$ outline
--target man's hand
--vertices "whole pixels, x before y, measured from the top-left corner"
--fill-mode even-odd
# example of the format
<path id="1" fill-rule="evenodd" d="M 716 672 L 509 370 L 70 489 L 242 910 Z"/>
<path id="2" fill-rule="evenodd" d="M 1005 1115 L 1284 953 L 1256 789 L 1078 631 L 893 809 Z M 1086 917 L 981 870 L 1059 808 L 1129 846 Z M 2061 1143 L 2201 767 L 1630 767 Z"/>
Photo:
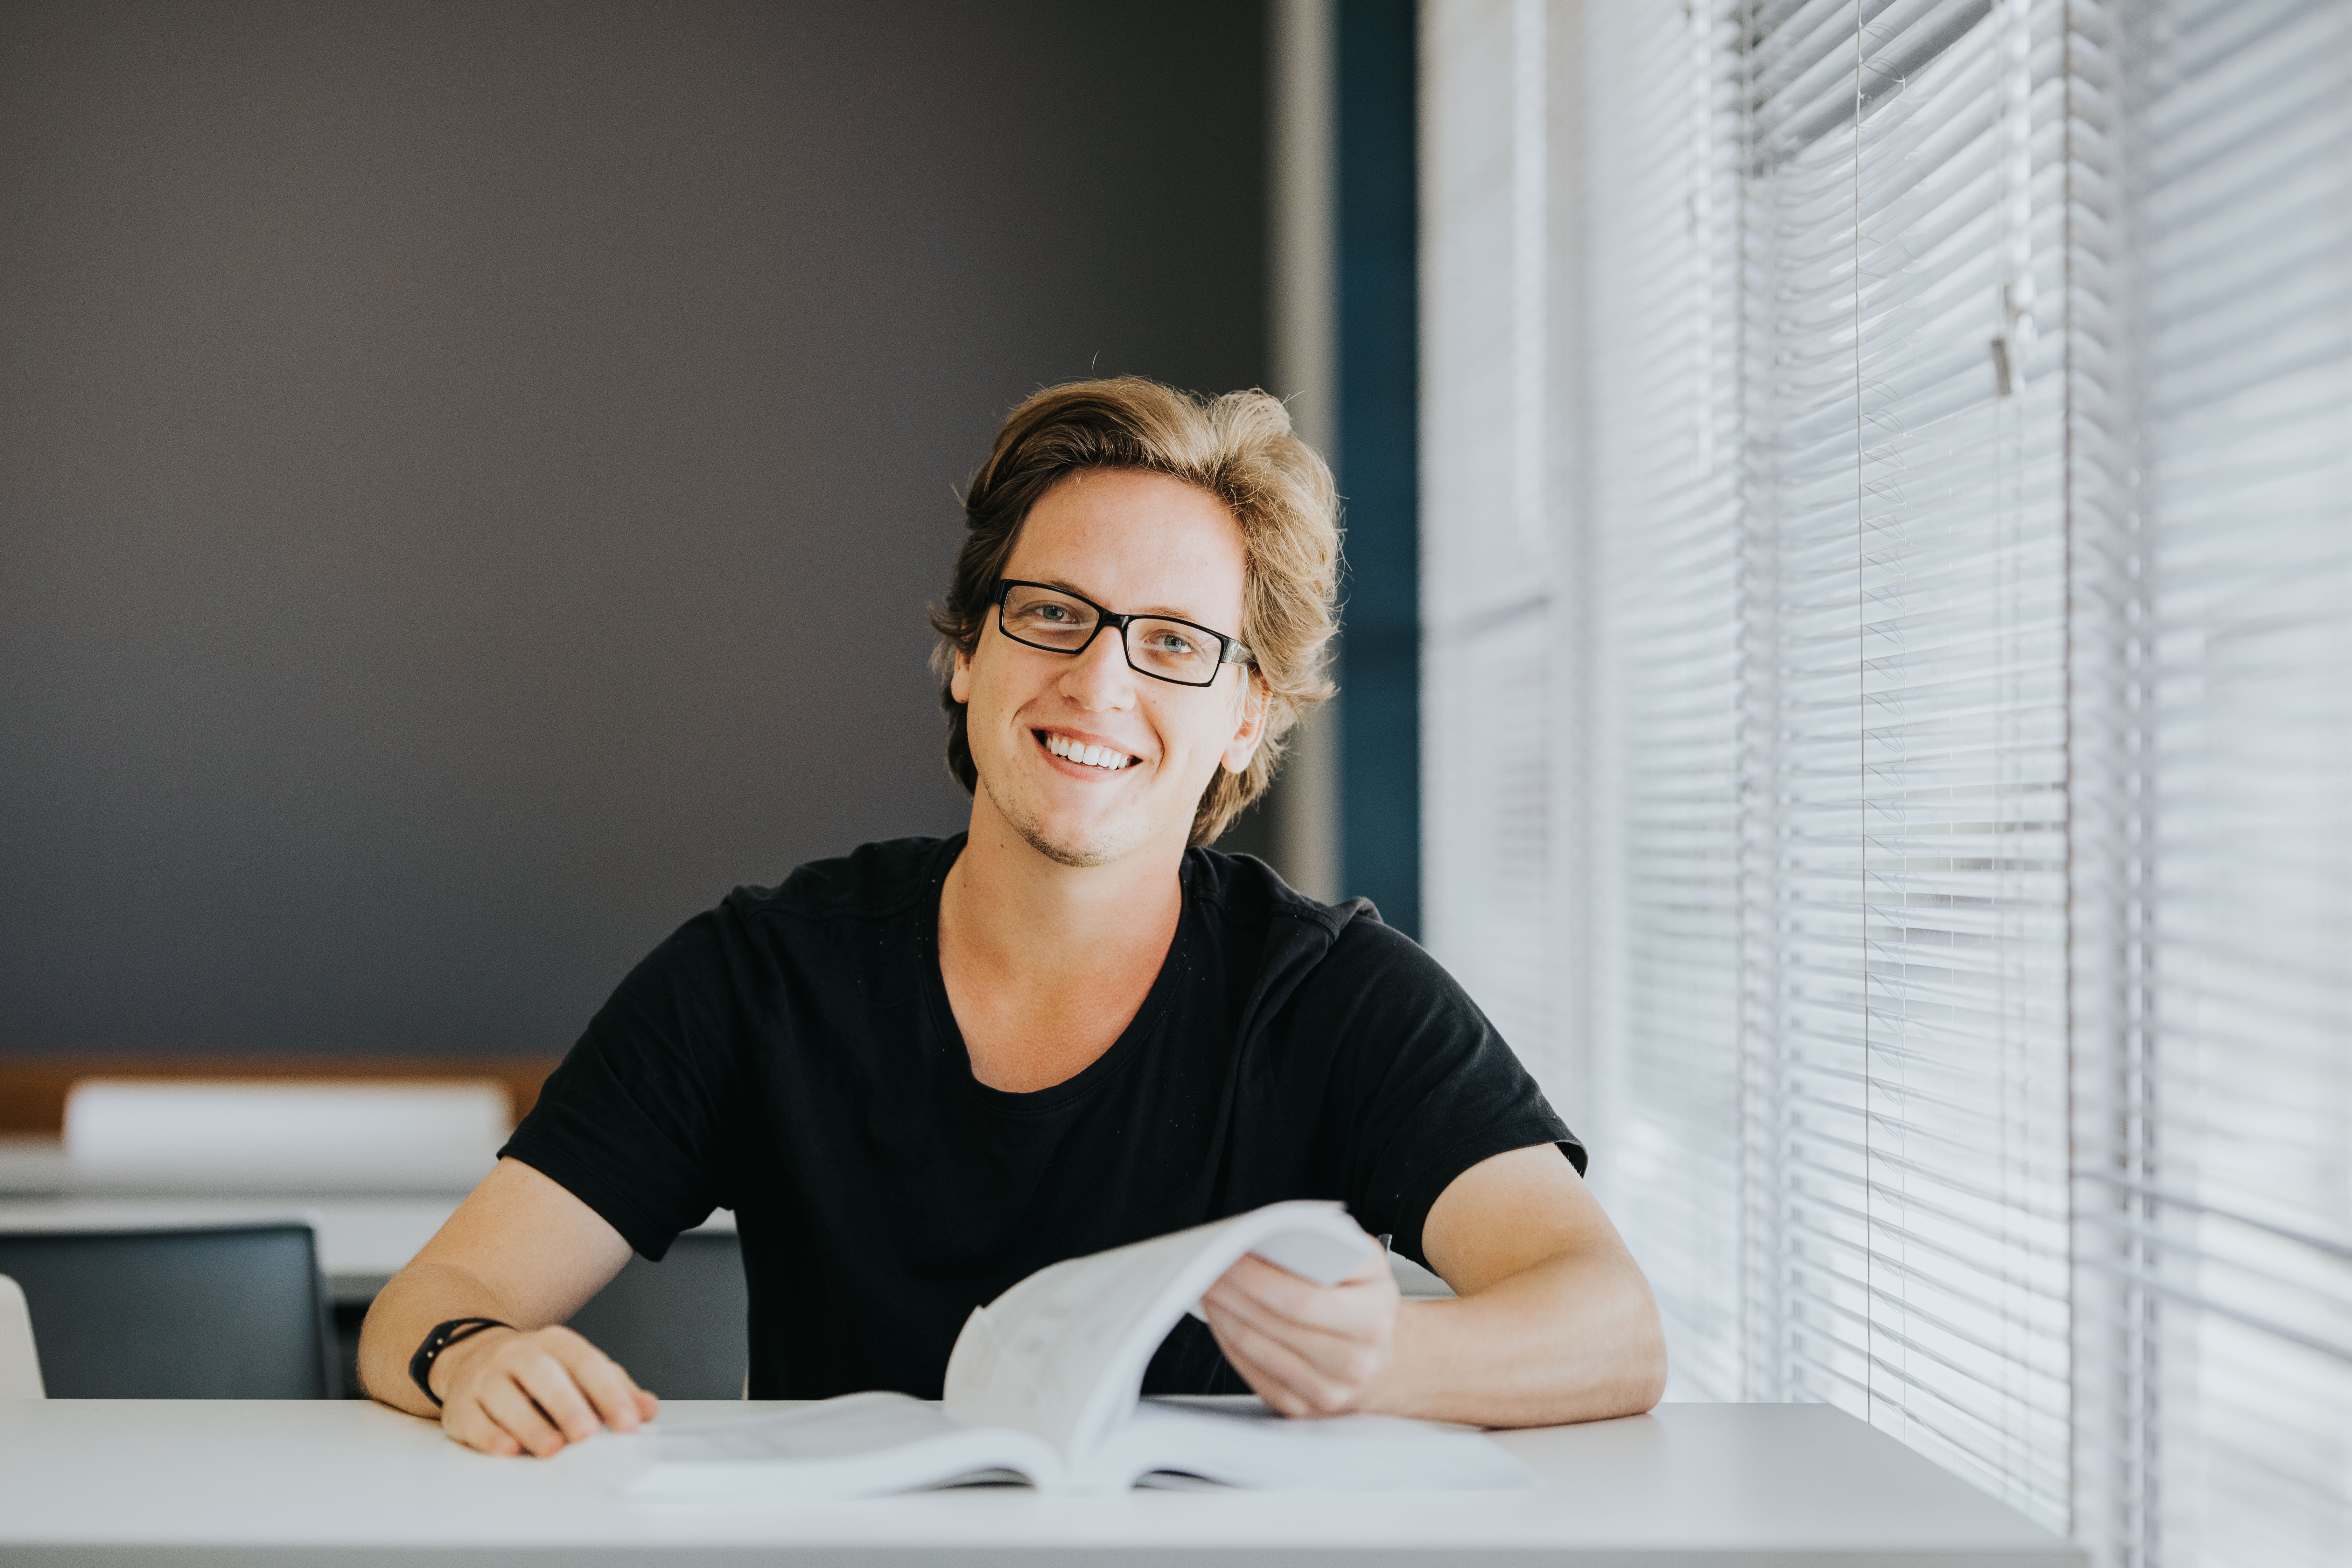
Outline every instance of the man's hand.
<path id="1" fill-rule="evenodd" d="M 505 1328 L 486 1330 L 448 1348 L 436 1362 L 427 1378 L 444 1401 L 441 1422 L 449 1437 L 486 1453 L 509 1457 L 524 1451 L 541 1458 L 593 1434 L 602 1425 L 625 1433 L 656 1416 L 657 1397 L 637 1387 L 623 1369 L 578 1333 L 559 1325 L 527 1332 Z"/>
<path id="2" fill-rule="evenodd" d="M 1368 1408 L 1392 1363 L 1401 1298 L 1385 1254 L 1377 1249 L 1366 1264 L 1336 1286 L 1320 1286 L 1251 1255 L 1236 1262 L 1202 1298 L 1202 1313 L 1228 1360 L 1271 1408 L 1286 1416 L 1325 1416 Z"/>
<path id="3" fill-rule="evenodd" d="M 362 1326 L 358 1356 L 362 1383 L 373 1397 L 416 1416 L 440 1419 L 451 1438 L 488 1453 L 548 1455 L 604 1426 L 626 1432 L 653 1418 L 658 1405 L 606 1356 L 574 1331 L 560 1327 L 622 1270 L 631 1247 L 610 1224 L 555 1182 L 510 1157 L 499 1163 L 418 1254 L 378 1294 Z M 438 1406 L 415 1385 L 409 1372 L 412 1357 L 432 1325 L 461 1317 L 488 1318 L 520 1327 L 487 1329 L 446 1348 L 428 1373 Z"/>

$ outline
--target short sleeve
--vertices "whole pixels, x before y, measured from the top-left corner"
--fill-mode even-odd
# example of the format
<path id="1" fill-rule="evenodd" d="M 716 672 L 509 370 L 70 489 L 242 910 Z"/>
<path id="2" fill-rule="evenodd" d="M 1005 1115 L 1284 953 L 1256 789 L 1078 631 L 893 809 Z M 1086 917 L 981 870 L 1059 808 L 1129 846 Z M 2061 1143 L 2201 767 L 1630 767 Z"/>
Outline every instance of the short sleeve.
<path id="1" fill-rule="evenodd" d="M 1496 1153 L 1555 1143 L 1580 1173 L 1588 1163 L 1585 1148 L 1553 1109 L 1506 1041 L 1443 966 L 1410 939 L 1370 918 L 1351 921 L 1294 1000 L 1298 1017 L 1331 1033 L 1330 1113 L 1342 1124 L 1338 1142 L 1350 1208 L 1369 1231 L 1390 1234 L 1393 1249 L 1426 1265 L 1422 1229 L 1438 1196 L 1464 1172 Z"/>
<path id="2" fill-rule="evenodd" d="M 543 1087 L 537 1101 L 501 1152 L 555 1181 L 606 1219 L 641 1256 L 658 1261 L 679 1232 L 701 1223 L 716 1206 L 728 1206 L 725 1108 L 740 1101 L 735 1086 L 746 1023 L 735 980 L 740 937 L 730 910 L 721 908 L 688 923 L 631 971 Z"/>

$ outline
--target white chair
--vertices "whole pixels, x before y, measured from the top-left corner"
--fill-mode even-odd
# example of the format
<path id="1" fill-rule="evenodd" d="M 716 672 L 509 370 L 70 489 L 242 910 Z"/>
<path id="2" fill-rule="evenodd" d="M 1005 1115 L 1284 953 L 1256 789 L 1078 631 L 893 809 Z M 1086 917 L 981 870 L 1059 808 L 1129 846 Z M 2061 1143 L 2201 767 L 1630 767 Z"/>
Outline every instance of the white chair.
<path id="1" fill-rule="evenodd" d="M 0 1399 L 38 1399 L 46 1396 L 29 1312 L 25 1295 L 13 1278 L 0 1274 Z"/>
<path id="2" fill-rule="evenodd" d="M 87 1079 L 72 1086 L 66 1103 L 64 1138 L 71 1180 L 78 1189 L 280 1192 L 464 1191 L 487 1174 L 512 1123 L 510 1098 L 499 1080 L 328 1080 Z"/>

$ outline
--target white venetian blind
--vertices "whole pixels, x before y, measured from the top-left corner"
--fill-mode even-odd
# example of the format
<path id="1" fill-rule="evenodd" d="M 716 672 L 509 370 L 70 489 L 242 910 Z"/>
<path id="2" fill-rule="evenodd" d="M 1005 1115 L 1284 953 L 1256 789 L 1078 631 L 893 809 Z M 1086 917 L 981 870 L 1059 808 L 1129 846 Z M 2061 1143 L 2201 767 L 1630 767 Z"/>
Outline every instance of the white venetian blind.
<path id="1" fill-rule="evenodd" d="M 1748 1281 L 1769 1331 L 1750 1343 L 1749 1390 L 1762 1396 L 1824 1398 L 1868 1417 L 2050 1523 L 2066 1523 L 2068 1493 L 2064 516 L 2062 379 L 2054 374 L 2063 254 L 2057 6 L 1927 0 L 1877 5 L 1791 5 L 1751 38 L 1748 243 L 1748 729 L 1743 748 L 1749 941 L 1742 962 L 1748 1159 L 1778 1200 L 1754 1213 Z"/>
<path id="2" fill-rule="evenodd" d="M 1731 89 L 1740 64 L 1730 23 L 1705 7 L 1595 7 L 1581 63 L 1593 171 L 1586 232 L 1595 300 L 1589 385 L 1593 455 L 1585 536 L 1592 724 L 1582 781 L 1591 820 L 1591 975 L 1579 1038 L 1643 1039 L 1642 1052 L 1591 1052 L 1593 1136 L 1611 1149 L 1594 1180 L 1630 1237 L 1637 1234 L 1667 1322 L 1677 1394 L 1727 1399 L 1740 1394 L 1738 1264 L 1742 1208 L 1738 1056 L 1740 635 L 1744 544 L 1740 533 L 1740 116 Z"/>
<path id="3" fill-rule="evenodd" d="M 2352 0 L 1432 0 L 1424 7 L 1425 868 L 1432 945 L 1489 1006 L 1595 1150 L 1594 1181 L 1657 1288 L 1675 1363 L 1670 1397 L 1824 1399 L 1853 1411 L 2119 1564 L 2352 1563 Z"/>
<path id="4" fill-rule="evenodd" d="M 2096 475 L 2129 576 L 2120 594 L 2136 624 L 2115 689 L 2132 707 L 2138 763 L 2096 808 L 2130 826 L 2133 1016 L 2084 1074 L 2100 1125 L 2085 1130 L 2083 1257 L 2129 1329 L 2097 1440 L 2147 1453 L 2146 1475 L 2086 1522 L 2122 1540 L 2146 1539 L 2149 1561 L 2315 1567 L 2352 1562 L 2352 5 L 2313 0 L 2160 0 L 2100 11 L 2090 44 L 2118 63 L 2124 134 L 2109 161 L 2127 231 L 2115 243 L 2127 379 L 2084 379 L 2076 416 L 2083 432 L 2125 431 L 2124 449 Z"/>

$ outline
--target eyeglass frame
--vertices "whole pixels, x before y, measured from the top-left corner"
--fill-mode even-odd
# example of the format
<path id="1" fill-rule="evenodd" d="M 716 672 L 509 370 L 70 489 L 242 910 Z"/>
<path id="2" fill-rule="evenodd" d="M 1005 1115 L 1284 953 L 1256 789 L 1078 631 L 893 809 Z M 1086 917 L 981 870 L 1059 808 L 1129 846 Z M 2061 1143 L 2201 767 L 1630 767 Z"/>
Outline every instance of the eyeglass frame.
<path id="1" fill-rule="evenodd" d="M 1211 687 L 1224 666 L 1253 667 L 1255 660 L 1251 650 L 1237 638 L 1180 616 L 1150 612 L 1118 614 L 1065 586 L 1038 581 L 999 578 L 991 591 L 989 602 L 997 611 L 1000 634 L 1020 646 L 1073 658 L 1083 655 L 1107 626 L 1117 626 L 1123 657 L 1132 670 L 1150 679 L 1192 689 Z M 1167 621 L 1191 629 L 1219 643 L 1219 656 L 1208 678 L 1198 683 L 1142 668 L 1136 661 L 1127 636 L 1129 625 L 1136 620 Z M 1025 639 L 1012 632 L 1005 623 L 1006 601 L 1014 587 L 1032 587 L 1074 600 L 1092 609 L 1098 618 L 1085 642 L 1074 648 L 1056 647 Z"/>

